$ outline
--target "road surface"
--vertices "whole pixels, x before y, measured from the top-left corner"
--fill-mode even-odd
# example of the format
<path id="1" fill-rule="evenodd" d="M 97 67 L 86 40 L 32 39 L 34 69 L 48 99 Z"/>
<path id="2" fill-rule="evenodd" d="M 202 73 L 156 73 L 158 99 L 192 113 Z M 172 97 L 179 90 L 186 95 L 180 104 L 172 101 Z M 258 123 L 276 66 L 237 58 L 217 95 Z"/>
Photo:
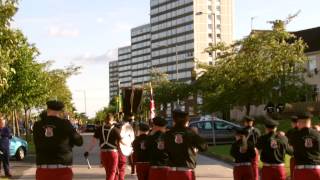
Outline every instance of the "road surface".
<path id="1" fill-rule="evenodd" d="M 96 147 L 89 157 L 90 161 L 92 165 L 92 169 L 88 169 L 85 161 L 83 157 L 84 149 L 83 147 L 74 147 L 74 164 L 73 168 L 74 174 L 74 180 L 105 180 L 105 174 L 104 169 L 100 167 L 99 162 L 98 151 L 98 147 Z M 198 161 L 198 165 L 196 169 L 197 180 L 232 180 L 232 167 L 229 165 L 219 161 L 208 158 L 203 156 L 199 156 Z M 34 155 L 30 155 L 24 162 L 11 161 L 14 179 L 33 180 L 35 179 L 35 174 Z M 92 134 L 83 134 L 84 140 L 86 146 L 90 141 Z M 126 180 L 137 180 L 136 175 L 130 175 L 127 173 Z M 126 171 L 130 172 L 129 166 Z"/>

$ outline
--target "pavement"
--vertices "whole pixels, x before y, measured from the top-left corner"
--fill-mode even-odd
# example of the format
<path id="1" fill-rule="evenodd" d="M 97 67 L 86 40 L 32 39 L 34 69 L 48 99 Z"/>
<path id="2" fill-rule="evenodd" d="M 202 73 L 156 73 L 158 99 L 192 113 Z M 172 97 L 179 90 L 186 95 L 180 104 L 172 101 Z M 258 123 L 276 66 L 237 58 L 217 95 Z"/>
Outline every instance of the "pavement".
<path id="1" fill-rule="evenodd" d="M 99 151 L 98 146 L 93 150 L 89 157 L 92 168 L 88 169 L 87 163 L 83 157 L 84 147 L 75 147 L 73 151 L 74 157 L 74 164 L 73 168 L 74 176 L 74 180 L 105 180 L 105 174 L 104 169 L 100 166 L 98 153 Z M 198 165 L 196 169 L 196 176 L 197 180 L 233 180 L 232 171 L 232 167 L 228 164 L 214 159 L 199 155 L 198 160 Z M 13 179 L 34 180 L 36 168 L 35 167 L 35 155 L 29 155 L 25 160 L 20 162 L 16 161 L 11 161 L 12 172 L 14 176 Z M 84 146 L 86 146 L 90 141 L 92 134 L 82 134 L 84 138 Z M 127 174 L 125 178 L 127 180 L 137 180 L 136 176 L 129 174 L 130 170 L 128 165 L 127 170 Z"/>

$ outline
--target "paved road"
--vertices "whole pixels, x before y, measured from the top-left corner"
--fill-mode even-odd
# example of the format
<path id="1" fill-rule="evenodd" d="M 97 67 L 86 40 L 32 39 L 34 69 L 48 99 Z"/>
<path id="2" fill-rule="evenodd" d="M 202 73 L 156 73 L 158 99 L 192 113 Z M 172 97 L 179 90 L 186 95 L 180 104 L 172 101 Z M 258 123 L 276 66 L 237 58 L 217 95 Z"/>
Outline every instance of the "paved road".
<path id="1" fill-rule="evenodd" d="M 105 174 L 104 169 L 99 166 L 98 147 L 91 153 L 89 158 L 93 168 L 92 169 L 88 169 L 85 161 L 83 157 L 83 147 L 74 147 L 74 169 L 73 167 L 74 174 L 74 180 L 105 180 Z M 198 161 L 198 167 L 196 168 L 196 172 L 197 180 L 232 180 L 232 170 L 230 165 L 202 156 L 199 156 Z M 35 178 L 34 156 L 29 156 L 27 160 L 23 162 L 18 162 L 14 161 L 12 162 L 13 174 L 15 175 L 15 179 L 34 180 Z M 84 134 L 85 144 L 86 146 L 89 142 L 92 135 L 88 134 Z M 128 180 L 138 180 L 134 175 L 127 175 L 125 179 Z M 126 170 L 129 172 L 129 169 Z"/>

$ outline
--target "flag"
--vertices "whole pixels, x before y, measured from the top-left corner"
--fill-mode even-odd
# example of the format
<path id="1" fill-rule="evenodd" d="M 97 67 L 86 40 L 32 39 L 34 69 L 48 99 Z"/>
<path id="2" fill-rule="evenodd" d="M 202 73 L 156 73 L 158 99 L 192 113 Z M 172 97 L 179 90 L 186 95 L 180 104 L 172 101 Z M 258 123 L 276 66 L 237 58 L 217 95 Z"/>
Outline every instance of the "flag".
<path id="1" fill-rule="evenodd" d="M 151 119 L 155 118 L 155 103 L 153 97 L 153 92 L 152 85 L 150 82 L 150 117 Z"/>
<path id="2" fill-rule="evenodd" d="M 118 81 L 118 95 L 116 97 L 116 101 L 117 105 L 116 109 L 117 113 L 122 112 L 122 99 L 120 85 L 120 81 Z"/>

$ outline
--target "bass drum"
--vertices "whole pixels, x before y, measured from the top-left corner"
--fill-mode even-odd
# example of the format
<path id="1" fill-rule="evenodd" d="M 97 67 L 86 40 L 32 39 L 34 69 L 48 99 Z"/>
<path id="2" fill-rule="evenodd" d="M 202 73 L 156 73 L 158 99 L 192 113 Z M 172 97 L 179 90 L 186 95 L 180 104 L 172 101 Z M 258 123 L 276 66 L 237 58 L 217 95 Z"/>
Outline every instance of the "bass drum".
<path id="1" fill-rule="evenodd" d="M 123 155 L 126 156 L 130 156 L 133 152 L 132 142 L 134 141 L 135 137 L 134 131 L 132 126 L 127 122 L 128 123 L 124 123 L 121 128 L 120 134 L 122 138 L 122 142 L 125 144 L 120 143 L 120 149 Z"/>

